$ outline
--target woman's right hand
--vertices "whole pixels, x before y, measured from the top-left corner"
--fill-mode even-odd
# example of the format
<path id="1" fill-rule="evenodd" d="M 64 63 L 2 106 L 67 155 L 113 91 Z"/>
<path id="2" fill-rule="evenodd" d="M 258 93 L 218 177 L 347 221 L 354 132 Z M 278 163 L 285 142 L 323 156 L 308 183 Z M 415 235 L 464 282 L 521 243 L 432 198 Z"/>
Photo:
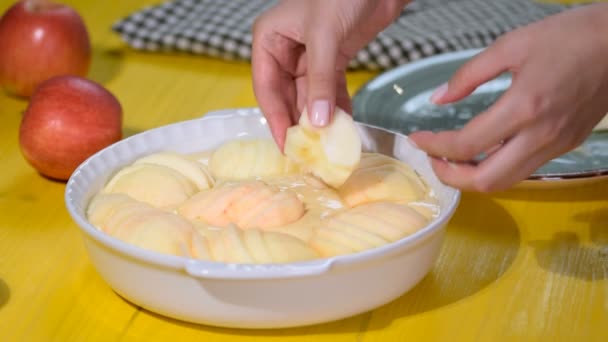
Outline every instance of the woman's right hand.
<path id="1" fill-rule="evenodd" d="M 445 183 L 463 190 L 486 192 L 505 190 L 525 179 L 545 163 L 579 146 L 608 111 L 608 64 L 605 59 L 608 54 L 608 3 L 599 3 L 566 11 L 510 32 L 462 66 L 445 86 L 441 87 L 431 99 L 438 104 L 453 103 L 467 97 L 478 87 L 505 72 L 512 73 L 512 84 L 496 103 L 472 119 L 461 130 L 448 130 L 436 133 L 419 131 L 409 136 L 418 146 L 432 157 L 432 165 L 439 179 Z M 487 156 L 482 162 L 471 162 L 482 153 Z"/>
<path id="2" fill-rule="evenodd" d="M 267 119 L 274 138 L 282 151 L 287 128 L 297 123 L 300 114 L 306 107 L 312 124 L 322 128 L 330 122 L 336 105 L 351 113 L 350 97 L 347 91 L 345 72 L 351 58 L 399 15 L 409 0 L 284 0 L 258 18 L 254 26 L 253 35 L 252 67 L 254 92 L 261 109 Z"/>

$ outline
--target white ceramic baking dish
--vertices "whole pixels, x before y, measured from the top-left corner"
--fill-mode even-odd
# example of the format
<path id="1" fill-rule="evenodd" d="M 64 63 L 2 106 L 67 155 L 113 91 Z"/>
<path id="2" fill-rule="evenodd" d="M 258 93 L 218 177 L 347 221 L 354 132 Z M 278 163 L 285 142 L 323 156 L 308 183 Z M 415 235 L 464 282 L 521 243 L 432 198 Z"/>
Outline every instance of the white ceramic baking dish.
<path id="1" fill-rule="evenodd" d="M 359 125 L 365 151 L 374 151 L 393 156 L 409 164 L 425 178 L 439 198 L 441 214 L 425 228 L 412 235 L 382 247 L 355 254 L 299 263 L 256 265 L 215 263 L 165 255 L 135 247 L 105 234 L 86 221 L 85 211 L 89 201 L 115 171 L 142 156 L 164 150 L 188 153 L 214 148 L 227 140 L 271 136 L 266 122 L 258 109 L 251 108 L 212 112 L 199 119 L 177 123 L 144 132 L 125 139 L 97 153 L 80 165 L 68 181 L 65 194 L 67 209 L 80 228 L 92 263 L 103 278 L 118 294 L 141 307 L 157 313 L 185 321 L 218 326 L 246 328 L 274 328 L 300 326 L 340 319 L 373 309 L 397 298 L 417 284 L 430 270 L 437 258 L 442 242 L 446 225 L 457 207 L 460 197 L 459 191 L 444 185 L 435 177 L 425 154 L 408 141 L 407 137 L 364 125 Z"/>

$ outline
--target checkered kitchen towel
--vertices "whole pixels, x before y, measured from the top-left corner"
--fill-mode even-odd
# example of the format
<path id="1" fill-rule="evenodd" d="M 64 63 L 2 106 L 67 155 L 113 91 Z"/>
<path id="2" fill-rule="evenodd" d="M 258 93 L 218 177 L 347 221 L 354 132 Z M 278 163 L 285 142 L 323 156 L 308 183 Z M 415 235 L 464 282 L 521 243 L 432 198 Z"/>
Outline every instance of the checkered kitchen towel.
<path id="1" fill-rule="evenodd" d="M 357 54 L 350 64 L 350 68 L 387 69 L 404 63 L 440 53 L 487 46 L 503 33 L 564 10 L 566 6 L 538 3 L 531 0 L 418 0 L 407 6 L 397 20 Z M 155 51 L 186 52 L 230 59 L 250 60 L 251 54 L 251 27 L 256 17 L 277 2 L 273 0 L 176 0 L 143 9 L 117 22 L 113 28 L 130 46 L 138 50 Z"/>

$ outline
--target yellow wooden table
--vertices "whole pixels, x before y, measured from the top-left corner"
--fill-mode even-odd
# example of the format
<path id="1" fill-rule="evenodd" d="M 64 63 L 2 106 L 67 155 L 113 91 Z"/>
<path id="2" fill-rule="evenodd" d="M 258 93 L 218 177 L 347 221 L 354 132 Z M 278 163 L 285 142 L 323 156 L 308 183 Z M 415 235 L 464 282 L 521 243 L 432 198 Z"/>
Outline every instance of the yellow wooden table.
<path id="1" fill-rule="evenodd" d="M 296 329 L 251 331 L 215 328 L 185 323 L 159 316 L 132 305 L 115 294 L 98 275 L 87 257 L 79 230 L 69 217 L 63 202 L 65 184 L 50 181 L 38 175 L 22 158 L 17 142 L 19 120 L 28 102 L 1 94 L 0 99 L 0 158 L 1 162 L 0 197 L 0 341 L 264 341 L 268 340 L 365 341 L 608 341 L 608 181 L 571 189 L 536 191 L 514 190 L 494 195 L 464 194 L 461 205 L 448 228 L 447 240 L 435 268 L 415 289 L 393 302 L 371 312 L 337 322 Z M 224 62 L 202 57 L 175 55 L 154 55 L 129 51 L 108 29 L 115 20 L 143 6 L 145 1 L 82 1 L 73 4 L 86 20 L 94 45 L 94 55 L 90 77 L 108 87 L 120 100 L 124 109 L 124 127 L 126 135 L 173 122 L 198 117 L 210 110 L 256 105 L 250 83 L 249 64 Z M 351 92 L 375 74 L 360 72 L 348 75 Z M 2 0 L 0 6 L 1 13 L 11 4 Z"/>

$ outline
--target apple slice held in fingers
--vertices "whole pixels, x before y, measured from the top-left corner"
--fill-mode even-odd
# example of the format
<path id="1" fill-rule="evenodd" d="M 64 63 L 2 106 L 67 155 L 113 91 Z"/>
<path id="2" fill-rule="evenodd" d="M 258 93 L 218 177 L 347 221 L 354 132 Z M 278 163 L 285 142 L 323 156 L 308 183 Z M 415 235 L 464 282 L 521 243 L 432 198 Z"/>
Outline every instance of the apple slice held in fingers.
<path id="1" fill-rule="evenodd" d="M 298 125 L 291 127 L 287 130 L 284 152 L 290 159 L 299 164 L 307 171 L 317 176 L 330 186 L 337 188 L 342 185 L 358 165 L 361 157 L 361 140 L 353 120 L 351 116 L 337 107 L 332 121 L 328 126 L 321 128 L 314 127 L 309 121 L 306 110 L 302 113 Z"/>

